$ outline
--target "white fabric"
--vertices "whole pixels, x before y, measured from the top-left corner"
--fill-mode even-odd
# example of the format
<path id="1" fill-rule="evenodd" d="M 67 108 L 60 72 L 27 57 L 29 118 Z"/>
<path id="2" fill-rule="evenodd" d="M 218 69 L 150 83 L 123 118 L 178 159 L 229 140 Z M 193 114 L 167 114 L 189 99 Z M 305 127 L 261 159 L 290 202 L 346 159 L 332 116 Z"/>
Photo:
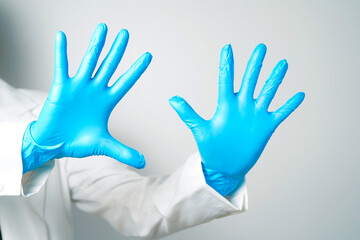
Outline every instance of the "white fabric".
<path id="1" fill-rule="evenodd" d="M 226 199 L 206 184 L 201 167 L 201 160 L 198 153 L 193 154 L 186 163 L 169 176 L 155 176 L 145 177 L 140 175 L 127 166 L 107 157 L 91 157 L 80 159 L 73 159 L 67 158 L 51 161 L 37 170 L 28 173 L 22 176 L 21 148 L 22 136 L 27 124 L 35 119 L 40 110 L 46 95 L 35 91 L 13 88 L 0 79 L 0 226 L 4 240 L 43 239 L 65 239 L 69 240 L 73 239 L 71 204 L 72 200 L 81 209 L 106 219 L 113 227 L 123 234 L 151 239 L 161 237 L 189 227 L 210 221 L 214 219 L 245 211 L 247 207 L 247 194 L 245 185 L 241 186 L 238 190 Z"/>

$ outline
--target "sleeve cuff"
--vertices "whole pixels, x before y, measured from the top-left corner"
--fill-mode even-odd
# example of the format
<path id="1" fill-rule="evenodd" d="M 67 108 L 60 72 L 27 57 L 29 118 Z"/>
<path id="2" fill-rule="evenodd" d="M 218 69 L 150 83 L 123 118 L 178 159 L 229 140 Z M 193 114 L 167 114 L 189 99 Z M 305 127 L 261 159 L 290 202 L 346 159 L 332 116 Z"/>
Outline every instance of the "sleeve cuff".
<path id="1" fill-rule="evenodd" d="M 25 130 L 30 122 L 20 122 L 15 123 L 3 122 L 0 125 L 0 146 L 6 146 L 0 150 L 0 196 L 30 196 L 38 192 L 45 183 L 53 168 L 55 163 L 53 159 L 40 167 L 23 175 L 22 154 L 22 143 Z"/>
<path id="2" fill-rule="evenodd" d="M 206 190 L 202 194 L 204 198 L 208 201 L 210 201 L 212 205 L 221 209 L 228 215 L 229 214 L 237 213 L 246 211 L 248 208 L 248 199 L 247 190 L 246 186 L 245 181 L 234 191 L 225 198 L 215 190 L 207 184 L 202 170 L 200 154 L 198 152 L 193 154 L 187 162 L 186 167 L 190 169 L 192 169 L 194 178 L 192 179 L 194 184 L 198 185 Z"/>

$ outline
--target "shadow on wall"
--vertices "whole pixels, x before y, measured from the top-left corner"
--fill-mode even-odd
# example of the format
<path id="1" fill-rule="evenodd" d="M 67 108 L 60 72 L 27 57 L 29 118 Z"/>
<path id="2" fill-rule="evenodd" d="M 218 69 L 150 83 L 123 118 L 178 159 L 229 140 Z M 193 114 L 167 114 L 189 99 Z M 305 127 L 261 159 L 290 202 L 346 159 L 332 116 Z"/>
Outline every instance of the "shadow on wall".
<path id="1" fill-rule="evenodd" d="M 11 16 L 6 13 L 8 12 L 4 3 L 0 4 L 0 78 L 6 81 L 12 85 L 16 87 L 20 87 L 21 83 L 20 75 L 22 66 L 18 64 L 21 62 L 18 58 L 21 57 L 21 48 L 20 50 L 21 42 L 21 35 L 18 34 L 13 30 L 18 28 L 16 28 L 16 21 L 15 16 Z"/>

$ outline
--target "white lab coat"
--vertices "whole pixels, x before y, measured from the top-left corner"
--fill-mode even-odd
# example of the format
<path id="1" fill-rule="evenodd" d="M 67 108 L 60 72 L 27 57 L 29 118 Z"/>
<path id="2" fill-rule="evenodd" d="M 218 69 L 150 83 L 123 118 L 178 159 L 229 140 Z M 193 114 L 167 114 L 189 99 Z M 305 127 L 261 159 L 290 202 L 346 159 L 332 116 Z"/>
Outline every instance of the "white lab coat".
<path id="1" fill-rule="evenodd" d="M 36 118 L 47 95 L 35 90 L 15 89 L 0 79 L 0 227 L 4 240 L 44 239 L 59 240 L 73 240 L 73 226 L 71 208 L 71 202 L 75 203 L 77 207 L 105 219 L 122 234 L 150 239 L 159 238 L 183 229 L 229 215 L 242 212 L 247 209 L 247 194 L 245 185 L 243 185 L 228 197 L 224 198 L 206 184 L 201 167 L 201 160 L 198 153 L 193 154 L 184 165 L 168 176 L 159 176 L 145 177 L 140 175 L 127 166 L 107 157 L 96 156 L 80 159 L 67 158 L 50 161 L 41 167 L 22 176 L 21 146 L 23 134 L 27 125 Z"/>

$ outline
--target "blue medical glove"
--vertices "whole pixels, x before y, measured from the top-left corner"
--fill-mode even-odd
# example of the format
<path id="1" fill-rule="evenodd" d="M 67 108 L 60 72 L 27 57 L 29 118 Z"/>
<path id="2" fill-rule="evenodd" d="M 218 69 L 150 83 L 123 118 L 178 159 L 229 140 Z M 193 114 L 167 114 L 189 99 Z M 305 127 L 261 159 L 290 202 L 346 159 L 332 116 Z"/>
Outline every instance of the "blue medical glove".
<path id="1" fill-rule="evenodd" d="M 254 165 L 260 156 L 272 134 L 282 121 L 286 119 L 301 103 L 305 97 L 304 93 L 299 92 L 275 112 L 268 112 L 268 108 L 276 92 L 284 77 L 288 67 L 286 60 L 280 61 L 270 75 L 257 99 L 253 98 L 255 88 L 266 51 L 266 45 L 260 44 L 255 49 L 248 63 L 239 92 L 234 93 L 233 83 L 234 79 L 234 65 L 232 48 L 227 44 L 222 50 L 220 59 L 219 90 L 218 102 L 216 112 L 212 119 L 206 121 L 196 113 L 185 100 L 177 96 L 169 99 L 171 105 L 176 111 L 184 123 L 190 128 L 196 141 L 202 160 L 204 176 L 208 184 L 224 197 L 239 186 L 248 172 Z"/>
<path id="2" fill-rule="evenodd" d="M 108 54 L 93 77 L 93 73 L 105 42 L 107 28 L 105 24 L 99 24 L 96 29 L 91 39 L 87 51 L 76 74 L 72 79 L 68 75 L 68 65 L 65 33 L 57 32 L 55 47 L 55 64 L 54 79 L 50 92 L 37 121 L 31 123 L 27 128 L 24 135 L 22 156 L 24 173 L 37 168 L 52 159 L 66 157 L 80 158 L 95 155 L 105 155 L 136 168 L 143 168 L 145 164 L 144 157 L 135 150 L 124 145 L 111 136 L 108 129 L 108 122 L 110 115 L 114 108 L 140 77 L 151 62 L 152 57 L 150 53 L 146 53 L 137 60 L 126 73 L 121 76 L 110 88 L 108 82 L 115 71 L 123 55 L 128 42 L 129 36 L 127 30 L 121 30 L 117 36 Z"/>

